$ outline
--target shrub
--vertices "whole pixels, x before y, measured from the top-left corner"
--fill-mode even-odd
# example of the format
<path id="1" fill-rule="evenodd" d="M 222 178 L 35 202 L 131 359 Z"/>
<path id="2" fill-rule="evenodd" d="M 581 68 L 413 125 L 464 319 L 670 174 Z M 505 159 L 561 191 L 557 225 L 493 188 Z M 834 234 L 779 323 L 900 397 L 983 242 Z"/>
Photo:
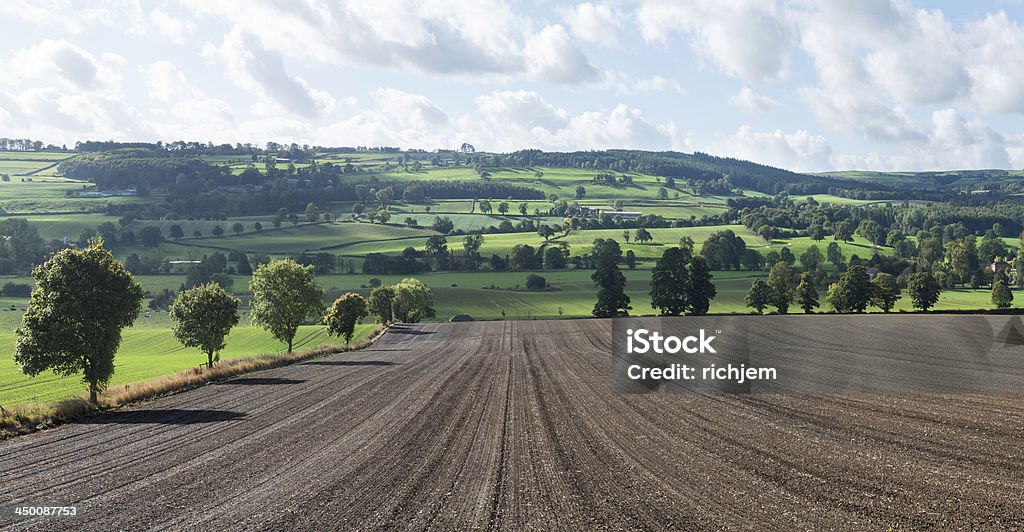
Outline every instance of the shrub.
<path id="1" fill-rule="evenodd" d="M 547 285 L 546 279 L 542 276 L 535 274 L 529 274 L 526 279 L 526 288 L 531 289 L 537 290 L 544 289 L 548 286 Z"/>
<path id="2" fill-rule="evenodd" d="M 30 284 L 22 284 L 10 282 L 6 282 L 3 286 L 0 292 L 4 297 L 30 297 L 33 286 Z"/>

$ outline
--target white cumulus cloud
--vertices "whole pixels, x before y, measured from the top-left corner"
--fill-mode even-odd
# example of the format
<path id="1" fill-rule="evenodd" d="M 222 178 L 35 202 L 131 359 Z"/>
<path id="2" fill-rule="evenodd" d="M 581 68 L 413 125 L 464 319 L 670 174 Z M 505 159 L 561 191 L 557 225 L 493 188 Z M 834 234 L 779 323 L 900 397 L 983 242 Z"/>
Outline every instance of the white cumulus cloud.
<path id="1" fill-rule="evenodd" d="M 648 41 L 667 44 L 677 35 L 685 37 L 696 52 L 711 61 L 722 71 L 749 82 L 762 82 L 782 79 L 788 74 L 789 50 L 793 42 L 793 33 L 785 14 L 773 1 L 749 0 L 698 0 L 683 2 L 668 0 L 648 0 L 640 6 L 637 16 L 642 36 Z"/>
<path id="2" fill-rule="evenodd" d="M 209 43 L 204 47 L 203 55 L 209 59 L 217 60 L 226 67 L 226 75 L 240 88 L 255 95 L 263 100 L 258 108 L 262 112 L 275 113 L 279 108 L 306 118 L 313 118 L 322 112 L 331 110 L 335 103 L 333 98 L 326 92 L 314 89 L 302 78 L 289 74 L 279 53 L 264 48 L 259 40 L 237 27 L 225 36 L 219 47 Z"/>
<path id="3" fill-rule="evenodd" d="M 730 98 L 730 102 L 735 106 L 749 112 L 764 112 L 772 110 L 778 106 L 778 102 L 771 98 L 755 92 L 749 87 L 744 86 L 739 93 Z"/>
<path id="4" fill-rule="evenodd" d="M 617 45 L 623 28 L 624 15 L 615 10 L 606 4 L 594 4 L 590 2 L 584 2 L 569 8 L 565 8 L 558 10 L 568 24 L 573 35 L 581 40 L 597 44 L 608 45 Z"/>
<path id="5" fill-rule="evenodd" d="M 756 131 L 751 126 L 743 125 L 733 134 L 719 138 L 708 147 L 710 152 L 720 155 L 749 160 L 777 167 L 798 171 L 824 171 L 832 168 L 831 157 L 832 149 L 828 140 L 822 136 L 814 135 L 805 130 L 798 130 L 789 134 L 781 130 L 767 131 Z"/>

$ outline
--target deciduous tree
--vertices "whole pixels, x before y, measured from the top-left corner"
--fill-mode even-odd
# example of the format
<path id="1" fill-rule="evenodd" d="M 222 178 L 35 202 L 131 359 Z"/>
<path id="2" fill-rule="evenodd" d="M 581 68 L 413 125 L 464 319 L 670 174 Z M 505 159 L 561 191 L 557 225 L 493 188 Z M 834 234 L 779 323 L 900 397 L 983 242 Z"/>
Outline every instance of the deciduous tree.
<path id="1" fill-rule="evenodd" d="M 84 382 L 88 384 L 91 403 L 97 403 L 97 393 L 105 387 L 114 373 L 114 357 L 120 343 L 122 329 L 133 324 L 141 308 L 143 290 L 124 266 L 115 260 L 110 251 L 103 248 L 102 240 L 96 239 L 85 249 L 63 249 L 32 271 L 36 284 L 21 325 L 16 331 L 15 362 L 23 373 L 34 376 L 49 369 L 61 377 L 82 373 Z"/>
<path id="2" fill-rule="evenodd" d="M 911 298 L 912 306 L 925 312 L 937 303 L 941 290 L 939 284 L 933 275 L 929 272 L 919 272 L 912 275 L 908 282 L 908 291 Z"/>
<path id="3" fill-rule="evenodd" d="M 834 238 L 837 241 L 849 242 L 853 240 L 853 228 L 851 224 L 848 220 L 843 220 L 835 225 Z"/>
<path id="4" fill-rule="evenodd" d="M 214 361 L 214 353 L 225 348 L 225 338 L 232 328 L 238 324 L 239 318 L 238 314 L 239 300 L 225 291 L 220 285 L 213 282 L 182 291 L 176 298 L 171 306 L 169 315 L 172 321 L 172 332 L 176 339 L 186 348 L 198 348 L 208 355 L 207 365 L 212 368 Z"/>
<path id="5" fill-rule="evenodd" d="M 841 267 L 845 262 L 845 258 L 841 248 L 837 241 L 833 241 L 828 244 L 826 253 L 828 261 L 834 265 L 837 268 Z"/>
<path id="6" fill-rule="evenodd" d="M 635 239 L 638 243 L 645 244 L 653 240 L 653 237 L 649 231 L 645 228 L 642 227 L 636 230 Z"/>
<path id="7" fill-rule="evenodd" d="M 387 323 L 393 320 L 392 307 L 392 303 L 395 294 L 392 286 L 378 286 L 371 291 L 368 303 L 368 309 L 375 315 L 381 323 Z"/>
<path id="8" fill-rule="evenodd" d="M 481 233 L 477 232 L 466 235 L 463 241 L 463 246 L 466 252 L 470 256 L 478 256 L 480 247 L 484 244 L 485 238 Z"/>
<path id="9" fill-rule="evenodd" d="M 809 272 L 804 272 L 800 277 L 800 282 L 797 287 L 796 292 L 796 301 L 805 313 L 813 313 L 814 309 L 819 307 L 819 295 L 813 283 L 813 275 Z"/>
<path id="10" fill-rule="evenodd" d="M 1013 299 L 1013 294 L 1006 282 L 1005 279 L 1000 276 L 994 281 L 991 296 L 992 303 L 996 305 L 996 307 L 1001 309 L 1008 308 L 1012 305 Z"/>
<path id="11" fill-rule="evenodd" d="M 710 302 L 717 294 L 716 288 L 712 281 L 713 277 L 710 266 L 705 258 L 700 256 L 693 256 L 690 261 L 690 283 L 688 289 L 689 294 L 688 296 L 691 307 L 691 314 L 696 315 L 706 315 L 710 308 Z"/>
<path id="12" fill-rule="evenodd" d="M 144 247 L 151 248 L 157 247 L 160 243 L 164 241 L 164 237 L 159 227 L 155 226 L 146 226 L 139 231 L 138 235 L 139 241 Z"/>
<path id="13" fill-rule="evenodd" d="M 626 316 L 631 308 L 629 296 L 625 294 L 626 279 L 611 256 L 607 255 L 601 257 L 598 261 L 597 268 L 591 277 L 597 287 L 597 300 L 592 312 L 595 317 L 607 317 Z"/>
<path id="14" fill-rule="evenodd" d="M 882 272 L 877 274 L 872 282 L 870 303 L 886 313 L 890 311 L 901 297 L 901 290 L 896 278 L 890 274 Z"/>
<path id="15" fill-rule="evenodd" d="M 772 266 L 768 279 L 768 285 L 771 291 L 771 304 L 776 307 L 780 314 L 786 314 L 793 297 L 793 274 L 789 264 L 785 261 L 781 261 Z"/>
<path id="16" fill-rule="evenodd" d="M 672 316 L 682 315 L 692 308 L 689 299 L 688 287 L 690 283 L 688 265 L 682 252 L 679 247 L 673 247 L 664 251 L 662 256 L 656 263 L 652 271 L 652 279 L 650 285 L 651 306 L 659 310 L 661 315 Z"/>
<path id="17" fill-rule="evenodd" d="M 366 299 L 355 293 L 349 292 L 338 297 L 328 309 L 323 318 L 323 322 L 327 325 L 327 331 L 329 335 L 344 337 L 347 347 L 354 334 L 356 322 L 368 315 L 368 305 Z"/>
<path id="18" fill-rule="evenodd" d="M 824 258 L 818 247 L 814 245 L 812 245 L 800 255 L 800 263 L 808 270 L 816 270 L 823 260 Z"/>
<path id="19" fill-rule="evenodd" d="M 406 323 L 415 323 L 435 316 L 435 311 L 433 307 L 433 300 L 432 291 L 420 281 L 414 278 L 407 278 L 394 285 L 394 297 L 392 301 L 392 314 L 396 320 Z"/>
<path id="20" fill-rule="evenodd" d="M 274 337 L 288 343 L 288 352 L 292 351 L 294 337 L 298 328 L 307 318 L 318 317 L 323 310 L 323 291 L 316 283 L 313 266 L 302 266 L 290 259 L 280 259 L 257 267 L 250 283 L 250 290 L 253 294 L 250 312 L 250 318 L 253 324 L 269 330 Z"/>
<path id="21" fill-rule="evenodd" d="M 545 248 L 543 256 L 543 265 L 545 269 L 552 270 L 565 269 L 567 265 L 566 253 L 557 247 L 550 246 Z"/>
<path id="22" fill-rule="evenodd" d="M 184 233 L 182 227 L 177 224 L 172 224 L 169 229 L 169 235 L 173 240 L 178 240 L 184 237 Z"/>
<path id="23" fill-rule="evenodd" d="M 869 303 L 871 295 L 871 282 L 870 277 L 862 265 L 853 265 L 829 291 L 827 298 L 829 302 L 837 312 L 863 312 Z"/>
<path id="24" fill-rule="evenodd" d="M 753 281 L 745 297 L 745 305 L 752 308 L 759 314 L 763 314 L 764 309 L 770 304 L 772 297 L 772 291 L 764 280 L 758 278 Z"/>

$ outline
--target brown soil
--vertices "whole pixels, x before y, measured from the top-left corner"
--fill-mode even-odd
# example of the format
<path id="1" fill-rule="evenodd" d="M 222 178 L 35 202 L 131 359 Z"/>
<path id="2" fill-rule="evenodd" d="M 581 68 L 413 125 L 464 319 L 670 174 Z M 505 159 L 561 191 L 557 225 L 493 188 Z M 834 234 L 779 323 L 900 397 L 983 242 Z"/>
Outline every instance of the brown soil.
<path id="1" fill-rule="evenodd" d="M 658 396 L 611 394 L 610 323 L 596 320 L 455 323 L 396 327 L 371 348 L 255 373 L 56 429 L 0 443 L 0 501 L 81 505 L 85 518 L 23 521 L 0 517 L 0 525 L 109 530 L 163 529 L 354 530 L 377 529 L 665 529 L 848 530 L 1024 528 L 1024 400 L 1019 396 Z"/>

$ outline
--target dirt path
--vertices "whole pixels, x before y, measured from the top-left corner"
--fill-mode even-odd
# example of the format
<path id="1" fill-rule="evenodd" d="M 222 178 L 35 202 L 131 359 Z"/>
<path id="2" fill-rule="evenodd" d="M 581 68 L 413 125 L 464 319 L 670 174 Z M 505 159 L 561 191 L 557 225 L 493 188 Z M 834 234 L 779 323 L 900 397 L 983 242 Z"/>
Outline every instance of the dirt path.
<path id="1" fill-rule="evenodd" d="M 370 349 L 257 373 L 66 427 L 0 443 L 0 500 L 80 504 L 85 520 L 17 522 L 45 528 L 108 529 L 503 529 L 777 529 L 1024 528 L 1024 400 L 1018 396 L 634 396 L 611 394 L 608 321 L 556 321 L 437 324 L 394 329 Z"/>

